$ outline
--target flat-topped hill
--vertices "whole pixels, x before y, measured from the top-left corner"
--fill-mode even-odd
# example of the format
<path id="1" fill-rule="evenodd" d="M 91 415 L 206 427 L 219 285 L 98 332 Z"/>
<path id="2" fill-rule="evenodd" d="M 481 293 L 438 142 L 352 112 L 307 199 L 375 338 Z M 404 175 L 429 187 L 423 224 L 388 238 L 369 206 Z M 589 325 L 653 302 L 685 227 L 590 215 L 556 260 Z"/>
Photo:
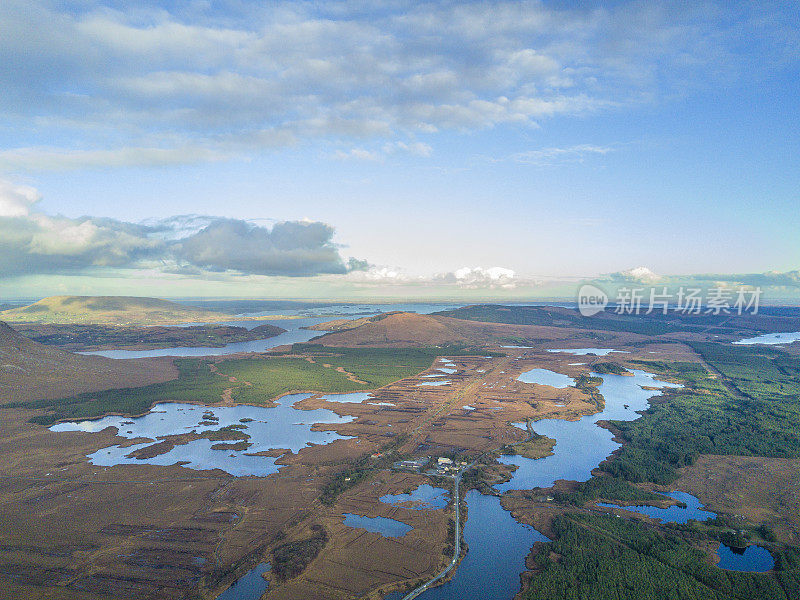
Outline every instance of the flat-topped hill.
<path id="1" fill-rule="evenodd" d="M 114 360 L 96 356 L 77 355 L 54 347 L 37 343 L 21 335 L 6 323 L 0 321 L 0 403 L 11 402 L 23 402 L 72 396 L 81 393 L 113 388 L 134 387 L 169 380 L 178 374 L 169 360 Z"/>
<path id="2" fill-rule="evenodd" d="M 113 325 L 136 324 L 170 324 L 194 321 L 206 321 L 210 322 L 230 320 L 231 316 L 156 298 L 123 296 L 50 296 L 30 305 L 0 312 L 0 319 L 13 322 L 70 323 L 88 323 Z"/>

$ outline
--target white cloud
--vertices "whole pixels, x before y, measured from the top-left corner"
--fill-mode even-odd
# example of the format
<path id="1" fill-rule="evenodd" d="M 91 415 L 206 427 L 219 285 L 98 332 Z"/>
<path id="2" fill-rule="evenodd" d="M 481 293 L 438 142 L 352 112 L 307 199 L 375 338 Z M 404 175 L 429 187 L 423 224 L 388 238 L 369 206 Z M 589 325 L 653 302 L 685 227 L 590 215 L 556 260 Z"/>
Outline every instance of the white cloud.
<path id="1" fill-rule="evenodd" d="M 367 150 L 362 148 L 354 148 L 347 151 L 338 150 L 333 154 L 333 158 L 339 160 L 347 160 L 352 159 L 368 161 L 379 161 L 384 158 L 383 154 L 379 152 Z"/>
<path id="2" fill-rule="evenodd" d="M 640 266 L 610 274 L 610 278 L 617 280 L 628 281 L 640 283 L 651 283 L 659 280 L 661 277 L 645 266 Z"/>
<path id="3" fill-rule="evenodd" d="M 613 147 L 587 144 L 582 144 L 563 148 L 555 147 L 533 150 L 515 154 L 510 157 L 514 162 L 536 166 L 551 166 L 559 164 L 578 162 L 582 162 L 588 156 L 601 156 L 613 151 Z"/>
<path id="4" fill-rule="evenodd" d="M 370 265 L 368 269 L 351 271 L 347 276 L 349 280 L 356 282 L 387 284 L 406 283 L 415 280 L 416 278 L 411 277 L 397 267 Z"/>
<path id="5" fill-rule="evenodd" d="M 482 267 L 464 267 L 452 272 L 439 274 L 434 277 L 434 279 L 442 282 L 454 283 L 463 288 L 476 289 L 485 288 L 494 289 L 498 288 L 505 289 L 512 289 L 517 286 L 518 281 L 515 271 L 507 268 L 499 267 L 484 268 Z"/>
<path id="6" fill-rule="evenodd" d="M 677 94 L 694 85 L 709 85 L 755 66 L 762 70 L 796 58 L 796 40 L 785 31 L 787 24 L 758 11 L 699 4 L 689 8 L 633 2 L 611 7 L 563 9 L 536 1 L 471 3 L 391 3 L 366 7 L 360 4 L 275 2 L 259 5 L 240 3 L 219 9 L 205 3 L 184 5 L 173 13 L 161 8 L 113 10 L 92 1 L 65 4 L 36 0 L 6 0 L 0 4 L 0 108 L 10 130 L 19 132 L 19 144 L 10 143 L 1 156 L 2 169 L 34 170 L 207 161 L 320 138 L 348 145 L 356 137 L 422 156 L 430 155 L 430 145 L 406 141 L 418 134 L 452 129 L 471 130 L 509 124 L 529 128 L 558 115 L 580 115 Z M 29 148 L 25 142 L 44 128 L 51 139 L 67 136 L 80 142 L 69 148 Z M 775 61 L 749 55 L 739 40 L 756 37 Z M 568 156 L 533 153 L 529 161 L 565 160 Z"/>
<path id="7" fill-rule="evenodd" d="M 461 289 L 514 289 L 518 284 L 537 285 L 541 282 L 520 279 L 513 270 L 501 267 L 484 268 L 480 267 L 464 267 L 453 271 L 428 275 L 411 275 L 399 268 L 381 265 L 369 265 L 368 269 L 348 272 L 347 278 L 354 282 L 368 283 L 384 285 L 411 285 L 449 287 Z"/>
<path id="8" fill-rule="evenodd" d="M 430 157 L 433 153 L 433 149 L 429 144 L 421 142 L 411 142 L 395 141 L 397 142 L 386 143 L 379 149 L 353 148 L 347 151 L 337 150 L 331 157 L 338 160 L 348 160 L 352 159 L 366 161 L 382 162 L 389 156 L 399 154 L 407 154 L 418 157 L 425 158 Z"/>
<path id="9" fill-rule="evenodd" d="M 11 182 L 0 179 L 0 217 L 23 217 L 28 215 L 32 206 L 40 200 L 40 194 L 33 188 L 28 186 L 18 185 Z"/>
<path id="10" fill-rule="evenodd" d="M 433 153 L 433 149 L 429 144 L 421 142 L 407 142 L 397 141 L 399 142 L 388 143 L 383 146 L 383 151 L 385 154 L 406 153 L 420 157 L 430 157 Z"/>

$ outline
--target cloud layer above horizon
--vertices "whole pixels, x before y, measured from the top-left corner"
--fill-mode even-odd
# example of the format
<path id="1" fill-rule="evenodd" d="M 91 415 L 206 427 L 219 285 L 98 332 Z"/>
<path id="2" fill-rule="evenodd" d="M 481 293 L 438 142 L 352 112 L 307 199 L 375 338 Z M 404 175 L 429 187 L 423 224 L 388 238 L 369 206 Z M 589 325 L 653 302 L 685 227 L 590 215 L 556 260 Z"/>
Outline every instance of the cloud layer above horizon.
<path id="1" fill-rule="evenodd" d="M 323 274 L 344 274 L 349 270 L 333 241 L 334 228 L 324 223 L 309 221 L 276 222 L 269 228 L 243 220 L 195 215 L 184 215 L 148 223 L 132 223 L 106 218 L 50 216 L 38 211 L 36 205 L 40 198 L 35 189 L 0 180 L 0 278 L 42 274 L 62 274 L 89 269 L 115 268 L 119 269 L 148 268 L 163 272 L 198 277 L 216 273 L 233 272 L 245 275 L 288 276 L 307 276 Z"/>
<path id="2" fill-rule="evenodd" d="M 601 7 L 550 5 L 538 1 L 448 2 L 362 2 L 180 3 L 92 1 L 6 0 L 0 4 L 0 109 L 17 132 L 16 146 L 0 149 L 0 169 L 16 172 L 105 167 L 166 165 L 223 160 L 258 150 L 290 146 L 313 140 L 329 140 L 344 146 L 331 152 L 330 157 L 375 160 L 398 152 L 428 157 L 435 149 L 415 138 L 444 130 L 471 131 L 506 125 L 536 129 L 543 120 L 562 115 L 583 116 L 683 93 L 709 78 L 723 81 L 747 72 L 758 45 L 772 57 L 772 69 L 795 56 L 799 46 L 789 21 L 760 3 L 722 4 L 701 2 L 677 5 L 637 2 Z M 516 156 L 514 160 L 539 164 L 608 150 L 587 145 L 565 149 L 550 148 Z M 357 144 L 374 139 L 378 145 L 368 149 Z M 746 49 L 739 43 L 746 36 L 750 41 Z"/>

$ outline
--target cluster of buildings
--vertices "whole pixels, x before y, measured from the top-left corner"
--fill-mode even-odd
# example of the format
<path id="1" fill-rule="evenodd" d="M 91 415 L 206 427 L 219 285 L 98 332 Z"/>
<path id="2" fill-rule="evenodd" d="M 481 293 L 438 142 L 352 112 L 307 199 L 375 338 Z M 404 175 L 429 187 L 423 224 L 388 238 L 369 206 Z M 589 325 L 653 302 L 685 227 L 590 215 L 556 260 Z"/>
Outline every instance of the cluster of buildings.
<path id="1" fill-rule="evenodd" d="M 438 457 L 433 465 L 425 471 L 426 474 L 433 475 L 453 475 L 457 473 L 469 463 L 462 461 L 458 461 L 445 457 Z M 427 456 L 418 458 L 399 461 L 393 464 L 395 469 L 417 472 L 421 472 L 432 463 L 432 457 Z"/>

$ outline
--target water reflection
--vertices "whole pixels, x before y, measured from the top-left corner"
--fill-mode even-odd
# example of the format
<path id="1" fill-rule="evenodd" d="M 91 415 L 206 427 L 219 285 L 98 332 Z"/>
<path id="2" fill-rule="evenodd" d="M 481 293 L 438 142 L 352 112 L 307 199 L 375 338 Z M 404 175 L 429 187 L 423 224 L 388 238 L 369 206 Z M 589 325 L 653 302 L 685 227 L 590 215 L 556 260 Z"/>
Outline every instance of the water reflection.
<path id="1" fill-rule="evenodd" d="M 277 400 L 277 406 L 269 408 L 252 406 L 210 407 L 179 403 L 162 403 L 155 405 L 148 414 L 134 418 L 110 416 L 95 420 L 58 423 L 49 429 L 56 432 L 75 431 L 97 432 L 109 427 L 116 427 L 119 435 L 128 439 L 147 438 L 156 441 L 144 442 L 123 447 L 118 445 L 102 449 L 88 456 L 90 463 L 101 466 L 112 466 L 122 464 L 182 465 L 197 470 L 220 469 L 236 476 L 256 475 L 263 476 L 277 472 L 276 456 L 258 456 L 254 453 L 277 449 L 297 452 L 309 444 L 328 444 L 336 440 L 349 438 L 332 431 L 314 429 L 314 424 L 340 424 L 352 421 L 353 416 L 340 416 L 326 409 L 302 410 L 294 408 L 295 403 L 313 394 L 289 394 Z M 181 434 L 212 432 L 231 426 L 247 435 L 248 448 L 241 450 L 227 448 L 222 450 L 212 448 L 217 442 L 203 438 L 182 443 L 163 453 L 147 458 L 137 458 L 133 453 L 154 445 L 159 437 Z"/>

